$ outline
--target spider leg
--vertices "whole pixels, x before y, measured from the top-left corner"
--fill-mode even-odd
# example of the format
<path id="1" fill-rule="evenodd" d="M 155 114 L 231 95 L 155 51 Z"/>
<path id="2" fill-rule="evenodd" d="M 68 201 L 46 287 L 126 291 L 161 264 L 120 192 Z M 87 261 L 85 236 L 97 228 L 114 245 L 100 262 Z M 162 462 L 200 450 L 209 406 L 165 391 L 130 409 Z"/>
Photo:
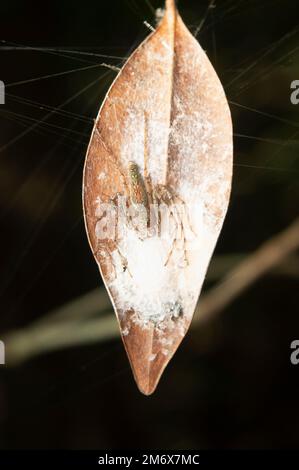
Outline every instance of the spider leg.
<path id="1" fill-rule="evenodd" d="M 123 272 L 127 271 L 131 278 L 132 277 L 131 273 L 129 269 L 128 262 L 126 258 L 121 251 L 119 247 L 119 233 L 115 230 L 114 239 L 107 240 L 97 238 L 97 244 L 96 249 L 94 252 L 96 259 L 99 255 L 105 259 L 109 259 L 110 264 L 113 266 L 113 275 L 115 280 L 117 278 L 117 274 L 115 262 L 112 255 L 112 251 L 117 251 L 119 257 L 122 265 Z M 113 204 L 114 208 L 116 211 L 116 220 L 114 221 L 117 228 L 119 224 L 119 215 L 120 205 L 118 199 L 120 195 L 116 194 L 114 198 L 110 198 L 110 203 Z M 104 213 L 97 219 L 97 223 L 101 221 L 105 216 L 105 210 Z M 109 196 L 104 194 L 104 196 Z"/>
<path id="2" fill-rule="evenodd" d="M 164 187 L 160 187 L 161 197 L 163 201 L 170 209 L 170 214 L 175 222 L 176 224 L 176 234 L 173 240 L 171 249 L 166 259 L 165 266 L 168 264 L 174 252 L 176 246 L 178 246 L 179 240 L 183 239 L 182 240 L 183 245 L 182 249 L 184 254 L 184 262 L 187 266 L 189 264 L 187 255 L 187 251 L 186 247 L 187 241 L 186 233 L 184 223 L 180 212 L 177 207 L 176 202 L 180 200 L 180 199 L 173 195 L 168 189 Z M 185 207 L 185 204 L 182 205 Z"/>
<path id="3" fill-rule="evenodd" d="M 190 215 L 186 204 L 184 200 L 178 196 L 176 194 L 174 197 L 174 201 L 178 201 L 178 203 L 182 205 L 184 209 L 184 215 L 185 215 L 188 226 L 188 227 L 195 237 L 196 236 L 197 236 L 195 231 L 193 227 L 190 219 Z"/>
<path id="4" fill-rule="evenodd" d="M 178 208 L 174 204 L 176 214 L 179 221 L 180 230 L 181 230 L 179 239 L 180 238 L 182 241 L 182 247 L 184 259 L 184 264 L 188 266 L 189 264 L 187 253 L 187 247 L 186 249 L 187 241 L 186 232 L 182 217 L 180 213 L 179 212 Z"/>
<path id="5" fill-rule="evenodd" d="M 172 242 L 172 246 L 169 252 L 165 262 L 164 266 L 167 266 L 173 254 L 175 249 L 178 245 L 181 238 L 182 238 L 183 245 L 182 249 L 184 254 L 184 261 L 185 265 L 189 265 L 189 261 L 188 261 L 186 245 L 187 241 L 186 239 L 184 226 L 182 221 L 178 222 L 174 212 L 172 212 L 172 215 L 177 224 L 176 229 L 177 231 L 175 236 Z M 178 234 L 179 230 L 180 232 L 178 236 Z"/>
<path id="6" fill-rule="evenodd" d="M 126 270 L 131 278 L 132 278 L 132 275 L 129 269 L 129 265 L 127 259 L 122 253 L 119 248 L 117 244 L 115 246 L 119 256 L 120 257 L 122 266 L 123 272 L 126 272 Z"/>
<path id="7" fill-rule="evenodd" d="M 178 241 L 176 237 L 176 235 L 172 241 L 172 245 L 170 250 L 167 256 L 166 260 L 164 264 L 165 268 L 168 265 L 173 254 Z"/>

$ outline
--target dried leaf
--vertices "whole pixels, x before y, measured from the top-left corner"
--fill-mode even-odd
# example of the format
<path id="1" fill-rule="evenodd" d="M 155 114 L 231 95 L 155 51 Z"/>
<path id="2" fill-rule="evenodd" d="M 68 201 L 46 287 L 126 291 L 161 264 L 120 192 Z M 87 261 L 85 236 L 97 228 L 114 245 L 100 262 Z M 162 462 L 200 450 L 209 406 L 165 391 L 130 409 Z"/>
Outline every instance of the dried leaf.
<path id="1" fill-rule="evenodd" d="M 174 0 L 167 0 L 165 15 L 156 31 L 147 38 L 128 60 L 116 79 L 106 97 L 95 124 L 85 163 L 83 192 L 85 221 L 90 244 L 115 310 L 118 319 L 123 340 L 137 384 L 143 393 L 150 394 L 154 391 L 163 371 L 184 337 L 191 322 L 210 259 L 222 226 L 228 205 L 231 186 L 232 166 L 232 127 L 230 113 L 224 91 L 216 74 L 206 55 L 184 24 L 176 9 Z"/>

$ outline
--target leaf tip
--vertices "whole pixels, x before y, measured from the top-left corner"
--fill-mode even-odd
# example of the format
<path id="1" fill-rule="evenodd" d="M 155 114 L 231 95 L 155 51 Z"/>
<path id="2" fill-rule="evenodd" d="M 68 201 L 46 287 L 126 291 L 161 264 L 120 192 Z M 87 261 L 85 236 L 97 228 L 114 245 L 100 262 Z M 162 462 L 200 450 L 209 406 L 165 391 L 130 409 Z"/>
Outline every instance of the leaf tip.
<path id="1" fill-rule="evenodd" d="M 144 396 L 149 397 L 156 391 L 157 385 L 158 384 L 152 385 L 150 387 L 149 383 L 147 386 L 145 386 L 137 381 L 136 382 L 139 390 Z"/>
<path id="2" fill-rule="evenodd" d="M 165 367 L 164 363 L 156 365 L 152 364 L 149 359 L 147 362 L 148 369 L 146 372 L 135 366 L 135 364 L 132 364 L 132 367 L 135 380 L 139 390 L 143 395 L 147 396 L 151 396 L 155 392 Z"/>

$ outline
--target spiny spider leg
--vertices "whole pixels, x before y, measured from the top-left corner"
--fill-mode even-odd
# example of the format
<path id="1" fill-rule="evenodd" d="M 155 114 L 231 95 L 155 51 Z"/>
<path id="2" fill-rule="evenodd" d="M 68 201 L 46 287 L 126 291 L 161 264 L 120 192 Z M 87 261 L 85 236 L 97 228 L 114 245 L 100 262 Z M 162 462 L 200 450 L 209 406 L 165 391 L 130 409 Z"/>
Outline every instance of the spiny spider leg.
<path id="1" fill-rule="evenodd" d="M 162 185 L 157 185 L 155 189 L 157 198 L 170 208 L 170 215 L 176 223 L 176 234 L 173 240 L 171 249 L 166 259 L 165 266 L 168 264 L 174 252 L 175 247 L 178 245 L 179 239 L 183 238 L 184 262 L 189 265 L 187 254 L 186 245 L 187 241 L 184 224 L 181 215 L 178 210 L 175 203 L 176 198 L 169 189 Z"/>
<path id="2" fill-rule="evenodd" d="M 188 226 L 190 230 L 193 234 L 195 237 L 196 235 L 195 231 L 193 228 L 191 223 L 190 216 L 187 206 L 184 200 L 178 196 L 176 195 L 174 196 L 173 197 L 175 202 L 177 200 L 184 208 L 184 214 L 186 217 L 186 221 L 187 219 Z"/>
<path id="3" fill-rule="evenodd" d="M 177 217 L 174 211 L 171 211 L 170 215 L 172 216 L 176 223 L 177 224 L 176 229 L 177 231 L 172 242 L 172 246 L 170 250 L 166 260 L 164 266 L 167 266 L 173 254 L 176 247 L 178 246 L 179 242 L 183 234 L 183 236 L 182 243 L 183 241 L 184 261 L 187 266 L 189 264 L 187 256 L 186 244 L 187 240 L 186 239 L 184 226 L 182 220 L 178 221 L 180 222 L 178 224 Z M 178 237 L 178 233 L 179 231 L 179 235 Z"/>
<path id="4" fill-rule="evenodd" d="M 111 251 L 115 251 L 116 250 L 120 258 L 122 267 L 124 272 L 128 271 L 129 275 L 132 277 L 131 273 L 129 269 L 128 262 L 125 256 L 124 256 L 119 248 L 118 237 L 118 231 L 115 235 L 115 239 L 106 240 L 102 239 L 102 240 L 97 239 L 96 257 L 103 250 L 106 258 L 108 254 L 108 256 L 112 265 L 114 269 L 114 277 L 117 278 L 116 267 L 112 255 Z M 116 204 L 116 199 L 118 199 L 121 194 L 115 194 L 114 198 L 110 198 L 110 203 L 113 204 L 114 208 L 116 212 L 116 217 L 117 219 L 115 225 L 118 229 L 119 224 L 119 220 L 118 216 L 119 214 L 118 209 L 119 211 L 119 203 Z M 98 218 L 97 223 L 101 221 L 105 216 L 105 210 L 104 213 Z M 104 193 L 102 194 L 109 199 L 110 196 Z M 108 244 L 108 247 L 110 242 L 109 250 L 107 247 Z"/>

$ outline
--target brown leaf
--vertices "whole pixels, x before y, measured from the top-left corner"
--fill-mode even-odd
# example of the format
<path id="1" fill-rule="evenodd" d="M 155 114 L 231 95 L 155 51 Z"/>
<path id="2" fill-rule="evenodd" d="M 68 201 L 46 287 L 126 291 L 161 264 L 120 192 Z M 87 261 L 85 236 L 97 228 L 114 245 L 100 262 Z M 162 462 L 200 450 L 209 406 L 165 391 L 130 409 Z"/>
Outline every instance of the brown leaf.
<path id="1" fill-rule="evenodd" d="M 232 127 L 230 114 L 224 91 L 216 74 L 206 55 L 184 24 L 176 9 L 174 0 L 167 0 L 165 16 L 155 32 L 149 36 L 131 56 L 112 85 L 102 106 L 95 124 L 85 163 L 83 196 L 85 220 L 89 241 L 119 321 L 121 333 L 137 384 L 143 393 L 150 394 L 154 391 L 163 371 L 185 335 L 191 321 L 209 262 L 223 223 L 229 200 L 232 171 Z M 115 232 L 115 223 L 119 230 Z"/>

